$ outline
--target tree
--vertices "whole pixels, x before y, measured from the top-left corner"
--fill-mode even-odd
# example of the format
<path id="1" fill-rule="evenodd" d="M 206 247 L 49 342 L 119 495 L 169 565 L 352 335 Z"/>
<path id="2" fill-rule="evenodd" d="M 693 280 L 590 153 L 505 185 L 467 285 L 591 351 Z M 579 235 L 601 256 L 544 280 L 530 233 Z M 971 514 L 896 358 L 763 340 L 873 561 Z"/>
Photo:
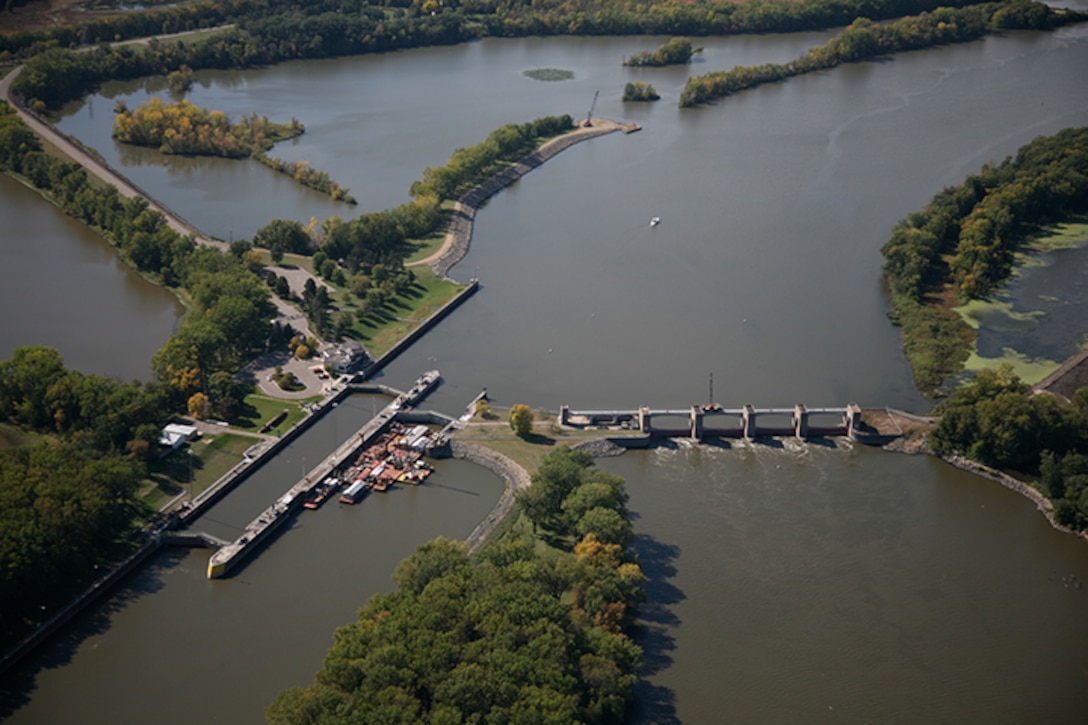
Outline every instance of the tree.
<path id="1" fill-rule="evenodd" d="M 592 534 L 600 541 L 607 544 L 616 544 L 625 547 L 634 539 L 633 530 L 630 523 L 623 515 L 612 509 L 601 507 L 596 507 L 587 511 L 577 523 L 574 530 L 582 537 Z"/>
<path id="2" fill-rule="evenodd" d="M 533 414 L 531 409 L 528 405 L 522 404 L 516 404 L 511 408 L 509 422 L 512 430 L 520 437 L 525 438 L 531 433 L 533 422 Z"/>
<path id="3" fill-rule="evenodd" d="M 208 406 L 208 398 L 201 392 L 197 392 L 190 397 L 187 404 L 189 414 L 196 419 L 201 420 L 205 417 L 205 412 Z"/>
<path id="4" fill-rule="evenodd" d="M 264 247 L 270 250 L 273 262 L 277 264 L 281 262 L 285 253 L 295 253 L 304 254 L 309 251 L 310 243 L 310 238 L 305 229 L 299 222 L 292 220 L 273 219 L 270 223 L 258 230 L 253 237 L 253 244 Z"/>
<path id="5" fill-rule="evenodd" d="M 439 578 L 468 565 L 468 558 L 463 544 L 440 537 L 420 546 L 416 552 L 398 564 L 392 576 L 401 589 L 418 595 L 433 580 Z"/>

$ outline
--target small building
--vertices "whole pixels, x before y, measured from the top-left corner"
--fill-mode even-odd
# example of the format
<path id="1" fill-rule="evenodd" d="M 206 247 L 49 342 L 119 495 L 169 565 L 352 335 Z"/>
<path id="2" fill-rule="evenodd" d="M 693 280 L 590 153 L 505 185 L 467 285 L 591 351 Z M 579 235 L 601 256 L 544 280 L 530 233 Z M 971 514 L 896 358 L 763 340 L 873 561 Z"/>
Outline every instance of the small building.
<path id="1" fill-rule="evenodd" d="M 341 374 L 349 374 L 368 360 L 368 356 L 364 347 L 356 341 L 344 341 L 327 347 L 322 354 L 324 360 L 334 372 Z"/>
<path id="2" fill-rule="evenodd" d="M 173 423 L 164 427 L 160 435 L 159 443 L 160 447 L 165 448 L 167 452 L 178 449 L 186 442 L 193 441 L 199 436 L 199 432 L 196 426 L 183 424 Z"/>

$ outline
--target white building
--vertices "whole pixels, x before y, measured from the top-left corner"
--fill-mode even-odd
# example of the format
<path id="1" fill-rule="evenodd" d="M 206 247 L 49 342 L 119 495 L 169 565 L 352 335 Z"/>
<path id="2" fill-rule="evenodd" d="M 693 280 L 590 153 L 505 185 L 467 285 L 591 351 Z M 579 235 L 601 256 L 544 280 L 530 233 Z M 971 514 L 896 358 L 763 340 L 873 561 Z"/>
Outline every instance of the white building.
<path id="1" fill-rule="evenodd" d="M 159 441 L 159 445 L 169 450 L 175 450 L 182 446 L 185 442 L 194 440 L 199 436 L 199 432 L 196 426 L 172 423 L 164 427 L 161 433 Z"/>

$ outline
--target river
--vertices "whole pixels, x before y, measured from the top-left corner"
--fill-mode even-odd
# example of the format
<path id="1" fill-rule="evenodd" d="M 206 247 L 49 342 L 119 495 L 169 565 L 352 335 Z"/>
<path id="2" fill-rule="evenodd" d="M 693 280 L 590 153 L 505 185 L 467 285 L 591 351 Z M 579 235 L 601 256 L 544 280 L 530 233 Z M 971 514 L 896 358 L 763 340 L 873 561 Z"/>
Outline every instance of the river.
<path id="1" fill-rule="evenodd" d="M 890 405 L 924 410 L 887 319 L 878 252 L 895 222 L 985 163 L 999 161 L 1035 136 L 1088 122 L 1082 70 L 1088 67 L 1088 28 L 1013 34 L 798 78 L 693 110 L 674 106 L 686 74 L 741 64 L 788 61 L 828 34 L 700 40 L 707 50 L 692 68 L 626 71 L 619 60 L 661 38 L 571 38 L 491 40 L 447 48 L 281 66 L 243 73 L 199 72 L 192 99 L 197 105 L 306 123 L 307 134 L 272 154 L 308 160 L 351 189 L 366 210 L 400 203 L 424 166 L 442 164 L 455 148 L 477 142 L 497 125 L 564 111 L 582 117 L 598 88 L 596 115 L 642 123 L 644 131 L 595 139 L 565 152 L 490 201 L 478 216 L 471 252 L 452 274 L 482 279 L 482 290 L 386 370 L 383 381 L 405 389 L 425 369 L 438 366 L 446 381 L 426 404 L 453 413 L 485 385 L 499 406 L 525 401 L 535 407 L 684 406 L 708 398 L 708 373 L 714 373 L 714 400 L 725 405 Z M 938 462 L 838 444 L 676 446 L 600 462 L 628 479 L 640 555 L 650 577 L 640 639 L 648 652 L 637 721 L 1081 722 L 1088 703 L 1087 546 L 1051 529 L 1026 499 Z M 450 463 L 450 488 L 478 492 L 441 499 L 428 486 L 396 495 L 420 508 L 434 501 L 457 523 L 372 514 L 373 498 L 353 511 L 329 507 L 287 532 L 235 578 L 204 582 L 202 553 L 161 561 L 23 669 L 8 696 L 21 701 L 11 722 L 255 721 L 279 688 L 308 682 L 333 629 L 372 593 L 387 588 L 394 560 L 431 535 L 461 535 L 498 494 L 494 478 Z M 109 84 L 86 106 L 68 108 L 60 124 L 208 233 L 246 237 L 273 215 L 304 219 L 357 212 L 276 181 L 270 171 L 248 162 L 166 163 L 149 155 L 136 162 L 109 140 L 107 115 L 118 97 L 137 104 L 149 91 L 139 84 Z M 650 80 L 665 100 L 635 108 L 618 101 L 625 80 Z M 250 510 L 281 483 L 256 478 L 238 491 Z M 573 81 L 532 82 L 521 71 L 541 66 L 571 69 Z M 366 534 L 391 550 L 381 561 L 346 543 Z M 285 452 L 283 481 L 301 464 Z"/>
<path id="2" fill-rule="evenodd" d="M 152 356 L 173 331 L 186 309 L 172 293 L 146 280 L 122 262 L 107 242 L 79 222 L 64 215 L 35 191 L 4 175 L 0 175 L 0 216 L 4 221 L 0 237 L 5 259 L 0 268 L 0 306 L 5 312 L 0 339 L 0 360 L 10 359 L 16 347 L 41 344 L 59 349 L 67 367 L 118 378 L 123 381 L 150 378 Z"/>

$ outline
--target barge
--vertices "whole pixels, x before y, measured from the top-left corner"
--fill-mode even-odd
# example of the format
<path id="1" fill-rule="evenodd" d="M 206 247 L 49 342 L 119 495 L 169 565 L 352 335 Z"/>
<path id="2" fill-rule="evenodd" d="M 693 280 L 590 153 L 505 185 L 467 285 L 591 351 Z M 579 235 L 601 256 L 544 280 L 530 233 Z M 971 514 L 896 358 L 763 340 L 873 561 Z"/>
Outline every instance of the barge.
<path id="1" fill-rule="evenodd" d="M 292 491 L 289 491 L 248 525 L 245 531 L 236 541 L 221 548 L 209 559 L 207 573 L 208 578 L 218 578 L 226 575 L 229 571 L 242 557 L 243 553 L 258 545 L 287 521 L 292 510 L 296 507 L 299 500 Z"/>
<path id="2" fill-rule="evenodd" d="M 287 521 L 296 508 L 312 497 L 316 499 L 315 489 L 321 486 L 352 457 L 369 448 L 375 440 L 382 439 L 384 448 L 388 451 L 389 439 L 384 437 L 399 411 L 414 406 L 440 382 L 440 373 L 433 369 L 420 377 L 409 391 L 401 394 L 338 449 L 249 524 L 238 539 L 216 551 L 208 561 L 207 578 L 217 578 L 225 576 L 262 542 Z"/>
<path id="3" fill-rule="evenodd" d="M 370 482 L 364 477 L 360 477 L 349 486 L 340 497 L 339 502 L 354 505 L 364 498 L 370 487 Z"/>

